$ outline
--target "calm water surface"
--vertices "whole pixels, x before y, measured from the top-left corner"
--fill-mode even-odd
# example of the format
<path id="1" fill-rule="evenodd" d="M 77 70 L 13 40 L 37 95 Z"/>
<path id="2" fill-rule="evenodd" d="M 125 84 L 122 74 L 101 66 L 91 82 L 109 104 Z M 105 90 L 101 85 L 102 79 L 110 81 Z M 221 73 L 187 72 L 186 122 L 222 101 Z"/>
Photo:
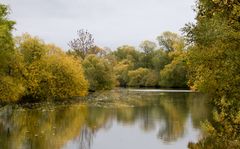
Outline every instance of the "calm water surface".
<path id="1" fill-rule="evenodd" d="M 201 134 L 200 127 L 200 122 L 206 120 L 210 112 L 206 102 L 206 96 L 199 93 L 187 92 L 189 91 L 154 90 L 114 89 L 115 90 L 92 94 L 86 100 L 76 101 L 69 103 L 45 103 L 18 105 L 9 105 L 0 108 L 0 148 L 3 149 L 147 149 L 157 149 L 161 148 L 168 149 L 182 149 L 187 148 L 188 141 L 196 142 L 199 138 Z"/>

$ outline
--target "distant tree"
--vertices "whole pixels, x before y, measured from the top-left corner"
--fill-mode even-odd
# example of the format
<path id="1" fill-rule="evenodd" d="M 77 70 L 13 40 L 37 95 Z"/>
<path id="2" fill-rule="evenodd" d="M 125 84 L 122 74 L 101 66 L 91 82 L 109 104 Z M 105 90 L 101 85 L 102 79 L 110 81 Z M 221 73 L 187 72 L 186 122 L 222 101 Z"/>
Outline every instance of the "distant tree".
<path id="1" fill-rule="evenodd" d="M 184 39 L 178 35 L 178 34 L 167 31 L 168 32 L 165 32 L 161 35 L 157 37 L 158 43 L 159 41 L 159 46 L 165 50 L 168 51 L 172 51 L 178 48 L 179 49 L 183 48 L 184 46 Z"/>
<path id="2" fill-rule="evenodd" d="M 153 66 L 151 60 L 152 59 L 154 55 L 154 51 L 157 46 L 156 45 L 154 42 L 147 40 L 146 40 L 142 42 L 139 47 L 142 49 L 143 53 L 141 53 L 141 66 L 145 68 L 151 68 L 152 70 Z"/>
<path id="3" fill-rule="evenodd" d="M 158 72 L 154 70 L 150 70 L 148 74 L 144 77 L 145 81 L 145 82 L 144 86 L 149 87 L 157 87 L 158 86 L 159 76 L 159 72 Z"/>
<path id="4" fill-rule="evenodd" d="M 69 42 L 69 44 L 68 44 L 72 51 L 73 50 L 76 54 L 76 55 L 82 58 L 83 60 L 89 52 L 89 50 L 95 46 L 94 43 L 94 39 L 91 33 L 90 34 L 87 30 L 81 29 L 82 30 L 78 30 L 77 33 L 78 37 Z"/>
<path id="5" fill-rule="evenodd" d="M 89 55 L 90 54 L 94 54 L 99 57 L 103 57 L 107 55 L 107 51 L 105 50 L 108 50 L 97 46 L 93 46 L 95 47 L 90 48 L 87 54 Z"/>
<path id="6" fill-rule="evenodd" d="M 89 89 L 92 91 L 100 90 L 111 89 L 114 87 L 116 82 L 115 77 L 111 63 L 106 59 L 99 57 L 93 54 L 89 54 L 84 60 L 82 64 L 83 64 L 83 66 L 85 74 L 86 77 L 89 82 Z"/>
<path id="7" fill-rule="evenodd" d="M 152 56 L 151 62 L 154 70 L 158 72 L 163 69 L 165 65 L 169 64 L 171 61 L 170 57 L 169 57 L 167 52 L 161 49 L 157 49 L 159 50 L 154 51 L 153 58 Z"/>
<path id="8" fill-rule="evenodd" d="M 187 53 L 185 50 L 181 49 L 176 49 L 176 50 L 168 52 L 168 56 L 170 60 L 171 60 L 169 64 L 165 65 L 163 69 L 160 70 L 160 80 L 159 85 L 163 87 L 187 87 L 187 80 L 188 82 L 187 73 L 188 72 L 187 65 L 187 60 L 186 55 L 187 57 Z"/>
<path id="9" fill-rule="evenodd" d="M 144 86 L 149 86 L 154 87 L 159 86 L 160 73 L 163 69 L 162 75 L 161 86 L 164 87 L 168 87 L 172 86 L 179 87 L 186 87 L 186 71 L 187 73 L 186 64 L 186 54 L 185 45 L 184 41 L 182 37 L 174 33 L 169 32 L 165 32 L 161 37 L 162 41 L 166 41 L 166 47 L 164 48 L 163 44 L 159 45 L 162 47 L 157 49 L 157 45 L 153 42 L 148 40 L 144 40 L 139 46 L 142 51 L 138 51 L 135 47 L 125 45 L 118 48 L 116 51 L 112 52 L 112 55 L 116 57 L 115 62 L 114 70 L 117 79 L 120 86 L 137 86 L 135 87 Z M 170 65 L 165 69 L 164 69 L 166 65 Z M 170 49 L 166 49 L 167 46 Z M 173 75 L 169 76 L 166 75 Z"/>
<path id="10" fill-rule="evenodd" d="M 117 48 L 117 50 L 112 53 L 116 56 L 116 57 L 118 61 L 120 61 L 124 59 L 129 59 L 127 60 L 135 61 L 137 57 L 137 52 L 135 48 L 135 47 L 127 45 L 123 45 L 123 46 Z"/>
<path id="11" fill-rule="evenodd" d="M 186 62 L 178 60 L 173 60 L 170 64 L 166 65 L 163 70 L 160 71 L 160 80 L 159 85 L 163 87 L 187 87 L 187 69 Z"/>
<path id="12" fill-rule="evenodd" d="M 153 51 L 157 46 L 154 42 L 147 40 L 146 40 L 142 42 L 139 47 L 143 50 L 145 54 L 152 53 Z"/>
<path id="13" fill-rule="evenodd" d="M 133 65 L 134 65 L 131 61 L 124 59 L 126 60 L 123 60 L 117 63 L 117 64 L 114 68 L 114 72 L 116 76 L 117 82 L 118 80 L 118 85 L 121 86 L 127 86 L 127 84 L 129 80 L 128 72 L 133 69 Z"/>
<path id="14" fill-rule="evenodd" d="M 138 87 L 145 86 L 145 81 L 146 83 L 147 78 L 146 76 L 148 75 L 150 70 L 146 68 L 141 68 L 141 67 L 135 70 L 132 70 L 128 72 L 129 81 L 128 82 L 128 86 L 133 86 Z"/>
<path id="15" fill-rule="evenodd" d="M 121 61 L 125 59 L 132 62 L 133 63 L 135 68 L 141 67 L 140 66 L 140 52 L 136 50 L 136 48 L 132 46 L 127 45 L 123 45 L 123 46 L 117 48 L 117 50 L 113 52 L 113 55 L 115 55 L 117 60 L 120 62 Z"/>

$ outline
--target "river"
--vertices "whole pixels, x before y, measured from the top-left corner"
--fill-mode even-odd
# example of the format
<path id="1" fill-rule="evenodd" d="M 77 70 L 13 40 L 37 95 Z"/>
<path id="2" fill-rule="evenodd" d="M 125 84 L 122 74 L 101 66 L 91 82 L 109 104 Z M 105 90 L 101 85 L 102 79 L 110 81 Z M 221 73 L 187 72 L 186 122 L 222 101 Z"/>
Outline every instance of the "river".
<path id="1" fill-rule="evenodd" d="M 127 89 L 117 88 L 110 91 L 96 92 L 83 99 L 64 101 L 66 102 L 46 102 L 27 104 L 13 104 L 0 107 L 0 148 L 3 149 L 157 149 L 161 148 L 168 149 L 186 149 L 189 142 L 197 142 L 201 135 L 201 122 L 209 118 L 210 109 L 207 103 L 207 96 L 200 93 L 183 90 L 132 89 Z"/>

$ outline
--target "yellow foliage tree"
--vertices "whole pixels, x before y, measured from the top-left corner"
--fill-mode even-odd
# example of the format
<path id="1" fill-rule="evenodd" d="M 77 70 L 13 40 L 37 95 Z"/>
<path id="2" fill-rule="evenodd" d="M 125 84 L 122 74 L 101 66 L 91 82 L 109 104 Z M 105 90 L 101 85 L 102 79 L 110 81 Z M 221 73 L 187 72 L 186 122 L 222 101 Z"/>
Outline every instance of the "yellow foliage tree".
<path id="1" fill-rule="evenodd" d="M 87 94 L 88 83 L 85 79 L 80 61 L 72 57 L 67 55 L 59 48 L 53 45 L 48 45 L 39 39 L 35 37 L 31 37 L 30 35 L 24 35 L 19 38 L 19 46 L 18 48 L 22 55 L 25 62 L 25 68 L 23 76 L 25 83 L 26 90 L 25 94 L 25 98 L 29 100 L 38 100 L 58 98 L 62 99 L 74 96 L 83 96 Z"/>

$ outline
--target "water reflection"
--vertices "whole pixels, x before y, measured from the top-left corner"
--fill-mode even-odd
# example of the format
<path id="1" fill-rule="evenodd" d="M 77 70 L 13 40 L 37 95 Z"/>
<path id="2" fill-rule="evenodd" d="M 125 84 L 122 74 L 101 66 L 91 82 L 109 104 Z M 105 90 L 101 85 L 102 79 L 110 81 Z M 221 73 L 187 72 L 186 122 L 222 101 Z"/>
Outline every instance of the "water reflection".
<path id="1" fill-rule="evenodd" d="M 107 146 L 111 144 L 117 148 L 122 142 L 114 142 L 113 138 L 118 139 L 128 135 L 137 137 L 141 135 L 148 137 L 148 134 L 154 134 L 147 139 L 150 144 L 153 137 L 159 140 L 159 146 L 155 146 L 156 149 L 161 145 L 173 144 L 182 139 L 187 135 L 191 135 L 192 131 L 186 131 L 187 128 L 200 129 L 200 122 L 206 119 L 209 112 L 207 104 L 204 96 L 198 93 L 169 93 L 147 92 L 132 92 L 122 89 L 117 90 L 93 94 L 89 97 L 88 102 L 81 103 L 61 104 L 57 104 L 49 103 L 33 105 L 27 107 L 25 106 L 10 105 L 0 108 L 0 148 L 7 149 L 47 149 L 70 148 L 87 149 L 100 148 L 101 143 Z M 98 141 L 103 139 L 102 135 L 107 135 L 108 141 Z M 122 133 L 129 128 L 129 132 L 133 130 L 136 133 Z M 135 145 L 138 142 L 129 142 Z M 191 140 L 185 140 L 186 144 Z M 132 148 L 130 144 L 126 148 Z M 116 134 L 112 133 L 115 131 L 119 132 Z M 147 148 L 143 146 L 141 148 Z"/>

